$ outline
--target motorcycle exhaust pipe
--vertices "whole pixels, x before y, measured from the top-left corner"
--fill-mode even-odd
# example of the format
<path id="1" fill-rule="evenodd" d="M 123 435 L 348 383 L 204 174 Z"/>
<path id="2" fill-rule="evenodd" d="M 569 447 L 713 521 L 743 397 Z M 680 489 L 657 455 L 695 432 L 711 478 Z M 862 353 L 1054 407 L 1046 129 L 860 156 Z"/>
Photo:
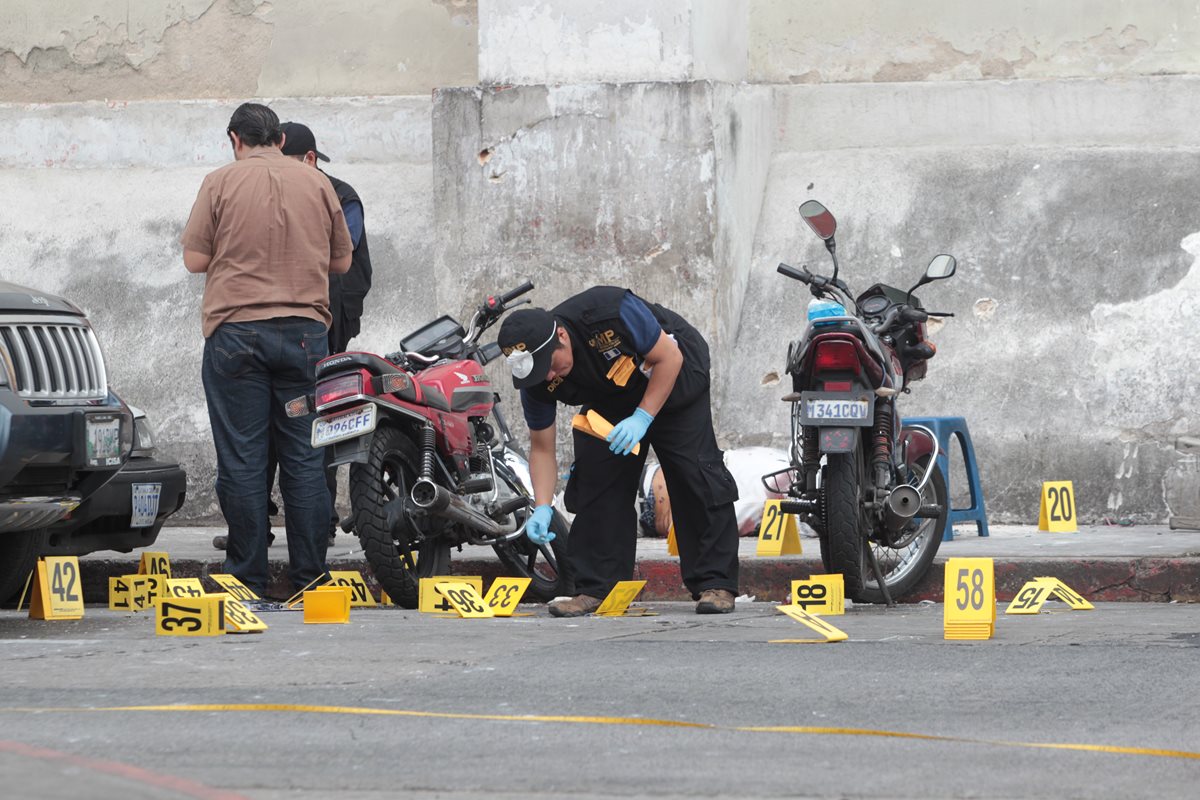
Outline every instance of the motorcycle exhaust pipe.
<path id="1" fill-rule="evenodd" d="M 901 530 L 916 516 L 921 509 L 921 495 L 914 487 L 907 485 L 902 485 L 894 488 L 887 497 L 884 507 L 884 521 L 888 529 L 893 532 Z"/>
<path id="2" fill-rule="evenodd" d="M 504 534 L 504 529 L 497 522 L 475 510 L 456 495 L 426 478 L 415 483 L 410 494 L 412 502 L 420 509 L 428 513 L 443 517 L 490 536 L 496 537 Z"/>

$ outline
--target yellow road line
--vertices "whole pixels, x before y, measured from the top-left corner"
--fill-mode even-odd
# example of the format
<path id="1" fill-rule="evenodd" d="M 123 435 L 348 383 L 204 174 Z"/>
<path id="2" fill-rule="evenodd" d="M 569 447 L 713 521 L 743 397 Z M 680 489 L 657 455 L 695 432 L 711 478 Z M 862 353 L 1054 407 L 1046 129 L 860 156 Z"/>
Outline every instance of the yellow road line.
<path id="1" fill-rule="evenodd" d="M 0 713 L 160 712 L 258 712 L 395 716 L 415 718 L 601 725 L 649 726 L 749 733 L 879 737 L 1009 747 L 1064 750 L 1178 759 L 1200 760 L 1200 752 L 1079 743 L 1024 742 L 935 735 L 898 731 L 854 728 L 803 726 L 727 726 L 713 724 L 648 718 L 562 715 L 516 715 L 482 714 L 359 707 L 277 704 L 201 704 L 197 705 L 157 705 L 102 707 L 30 707 L 0 708 Z"/>

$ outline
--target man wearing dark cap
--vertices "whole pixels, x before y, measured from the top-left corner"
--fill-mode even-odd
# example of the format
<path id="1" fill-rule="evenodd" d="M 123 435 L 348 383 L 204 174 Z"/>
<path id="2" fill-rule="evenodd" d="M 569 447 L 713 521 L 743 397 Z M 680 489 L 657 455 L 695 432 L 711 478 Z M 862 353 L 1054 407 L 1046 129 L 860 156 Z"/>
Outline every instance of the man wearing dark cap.
<path id="1" fill-rule="evenodd" d="M 292 585 L 297 590 L 325 575 L 326 540 L 324 526 L 330 503 L 322 471 L 322 457 L 310 444 L 311 418 L 288 419 L 282 408 L 287 399 L 314 391 L 315 363 L 328 354 L 328 273 L 344 272 L 350 267 L 352 246 L 338 198 L 327 180 L 281 154 L 282 133 L 276 113 L 262 104 L 244 103 L 235 110 L 226 128 L 235 161 L 205 176 L 181 238 L 186 270 L 206 274 L 201 321 L 205 339 L 202 374 L 217 458 L 216 492 L 229 529 L 225 568 L 260 596 L 268 589 L 268 449 L 273 444 L 282 468 L 280 486 L 287 509 L 286 524 Z"/>
<path id="2" fill-rule="evenodd" d="M 697 613 L 729 613 L 737 591 L 738 542 L 733 503 L 737 498 L 736 484 L 724 465 L 711 423 L 709 348 L 698 331 L 675 312 L 644 300 L 624 288 L 600 286 L 589 289 L 550 309 L 521 309 L 508 315 L 497 337 L 519 391 L 531 438 L 530 464 L 536 507 L 525 529 L 530 539 L 540 544 L 550 541 L 551 500 L 556 485 L 556 406 L 558 402 L 595 412 L 615 426 L 603 439 L 577 429 L 573 432 L 575 461 L 565 492 L 565 504 L 574 514 L 567 554 L 575 576 L 577 596 L 551 604 L 551 614 L 565 618 L 593 613 L 616 582 L 632 578 L 636 554 L 636 495 L 648 445 L 655 447 L 674 503 L 674 521 L 683 581 L 697 603 Z"/>
<path id="3" fill-rule="evenodd" d="M 354 248 L 350 268 L 345 274 L 331 273 L 329 277 L 330 312 L 333 318 L 329 331 L 329 354 L 344 352 L 347 348 L 349 341 L 359 333 L 364 300 L 371 287 L 372 268 L 364 225 L 364 212 L 362 203 L 356 191 L 347 183 L 320 170 L 317 161 L 329 162 L 330 158 L 318 150 L 314 135 L 308 126 L 294 122 L 284 122 L 281 127 L 284 137 L 282 152 L 322 172 L 331 184 L 341 204 Z M 331 544 L 335 537 L 339 518 L 336 510 L 337 492 L 337 472 L 328 465 L 334 453 L 328 447 L 325 451 L 326 463 L 326 477 L 332 505 L 329 535 Z"/>
<path id="4" fill-rule="evenodd" d="M 330 298 L 330 310 L 333 317 L 329 333 L 330 353 L 344 352 L 350 340 L 359 333 L 364 299 L 371 287 L 372 269 L 364 223 L 364 211 L 362 202 L 355 190 L 347 183 L 320 170 L 317 161 L 329 162 L 330 158 L 317 149 L 314 135 L 310 128 L 300 123 L 286 122 L 280 126 L 284 137 L 282 152 L 319 170 L 328 178 L 341 204 L 354 248 L 350 268 L 345 274 L 331 273 L 329 282 Z"/>

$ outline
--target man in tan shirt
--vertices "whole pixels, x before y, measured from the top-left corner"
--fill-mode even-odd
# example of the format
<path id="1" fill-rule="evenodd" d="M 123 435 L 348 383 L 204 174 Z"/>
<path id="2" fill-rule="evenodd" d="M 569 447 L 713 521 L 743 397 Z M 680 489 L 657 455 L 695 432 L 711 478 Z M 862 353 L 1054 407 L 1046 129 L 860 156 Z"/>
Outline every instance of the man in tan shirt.
<path id="1" fill-rule="evenodd" d="M 327 331 L 330 322 L 328 274 L 348 271 L 353 248 L 339 201 L 326 177 L 279 152 L 283 139 L 277 116 L 266 106 L 246 102 L 233 113 L 227 129 L 235 160 L 205 177 L 181 239 L 185 266 L 190 272 L 207 274 L 201 316 L 205 341 L 202 374 L 217 457 L 216 491 L 229 531 L 225 569 L 261 596 L 268 590 L 268 446 L 273 438 L 280 464 L 280 486 L 285 506 L 291 581 L 296 590 L 325 575 L 326 533 L 330 509 L 321 453 L 310 446 L 311 417 L 289 419 L 282 409 L 288 399 L 314 391 L 314 365 L 328 354 Z"/>

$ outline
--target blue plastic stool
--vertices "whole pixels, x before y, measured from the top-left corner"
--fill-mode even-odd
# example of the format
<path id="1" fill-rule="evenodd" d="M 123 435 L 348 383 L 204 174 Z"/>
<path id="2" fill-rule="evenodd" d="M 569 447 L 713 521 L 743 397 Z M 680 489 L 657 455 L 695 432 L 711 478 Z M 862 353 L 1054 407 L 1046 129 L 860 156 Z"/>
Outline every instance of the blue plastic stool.
<path id="1" fill-rule="evenodd" d="M 977 462 L 966 421 L 961 417 L 913 417 L 904 419 L 904 425 L 923 425 L 935 433 L 939 447 L 938 465 L 946 482 L 948 503 L 950 495 L 949 451 L 952 437 L 957 439 L 963 455 L 970 492 L 971 506 L 961 509 L 950 507 L 947 526 L 942 541 L 954 540 L 953 525 L 957 522 L 976 522 L 979 536 L 989 536 L 987 519 Z"/>

